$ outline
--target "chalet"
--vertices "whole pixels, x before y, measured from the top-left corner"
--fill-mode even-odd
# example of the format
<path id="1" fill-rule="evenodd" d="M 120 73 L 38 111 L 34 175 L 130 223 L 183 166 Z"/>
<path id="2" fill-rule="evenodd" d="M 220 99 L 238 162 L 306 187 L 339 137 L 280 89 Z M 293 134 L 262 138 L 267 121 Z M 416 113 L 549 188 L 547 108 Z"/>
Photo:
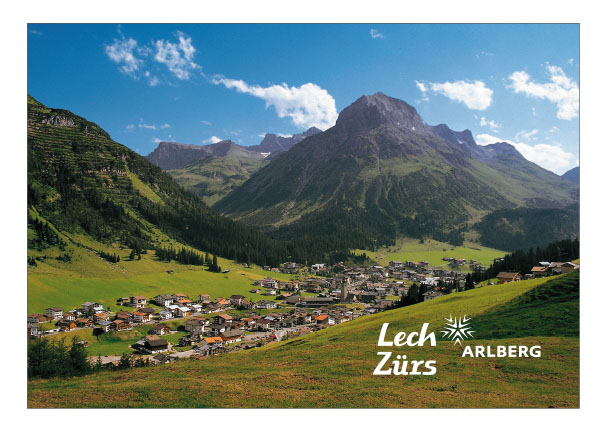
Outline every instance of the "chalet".
<path id="1" fill-rule="evenodd" d="M 540 266 L 534 266 L 536 267 L 532 267 L 531 272 L 534 277 L 544 277 L 549 275 L 550 271 L 548 267 Z"/>
<path id="2" fill-rule="evenodd" d="M 154 297 L 154 302 L 159 305 L 166 307 L 171 305 L 176 301 L 175 296 L 174 296 L 170 294 L 162 294 Z"/>
<path id="3" fill-rule="evenodd" d="M 256 320 L 250 317 L 245 317 L 247 318 L 242 318 L 241 320 L 246 329 L 253 329 L 256 325 Z"/>
<path id="4" fill-rule="evenodd" d="M 255 304 L 253 302 L 246 299 L 242 299 L 239 306 L 241 309 L 252 310 L 255 306 Z"/>
<path id="5" fill-rule="evenodd" d="M 38 323 L 47 322 L 49 319 L 47 315 L 46 315 L 34 313 L 30 315 L 29 314 L 27 321 L 29 323 Z"/>
<path id="6" fill-rule="evenodd" d="M 294 274 L 298 272 L 300 270 L 299 269 L 298 265 L 294 262 L 285 262 L 283 265 L 283 271 L 286 273 Z"/>
<path id="7" fill-rule="evenodd" d="M 77 324 L 73 321 L 69 321 L 64 320 L 57 322 L 57 325 L 60 329 L 60 331 L 70 331 L 76 328 L 77 328 Z"/>
<path id="8" fill-rule="evenodd" d="M 203 334 L 205 330 L 205 326 L 207 323 L 205 319 L 198 318 L 196 319 L 193 318 L 185 322 L 185 330 L 191 334 Z"/>
<path id="9" fill-rule="evenodd" d="M 216 324 L 221 324 L 232 323 L 233 319 L 233 317 L 227 314 L 222 314 L 218 315 L 213 318 L 213 322 Z"/>
<path id="10" fill-rule="evenodd" d="M 191 311 L 191 309 L 183 306 L 184 307 L 179 307 L 173 311 L 176 317 L 186 317 L 190 315 Z"/>
<path id="11" fill-rule="evenodd" d="M 390 261 L 389 263 L 389 267 L 395 270 L 401 268 L 403 265 L 404 264 L 400 261 Z"/>
<path id="12" fill-rule="evenodd" d="M 314 319 L 317 324 L 331 325 L 335 325 L 335 319 L 326 314 L 322 314 L 317 316 Z"/>
<path id="13" fill-rule="evenodd" d="M 263 286 L 265 288 L 274 288 L 275 290 L 278 289 L 278 282 L 272 278 L 271 277 L 267 277 L 261 281 L 261 286 Z"/>
<path id="14" fill-rule="evenodd" d="M 101 321 L 107 321 L 109 318 L 109 314 L 105 312 L 100 312 L 93 315 L 93 322 L 97 324 L 98 323 Z"/>
<path id="15" fill-rule="evenodd" d="M 155 335 L 148 335 L 134 344 L 134 347 L 143 352 L 154 354 L 168 351 L 170 347 L 168 341 L 165 340 Z"/>
<path id="16" fill-rule="evenodd" d="M 233 343 L 237 342 L 241 342 L 242 338 L 242 331 L 240 330 L 233 330 L 229 331 L 221 332 L 221 336 L 220 336 L 225 344 Z"/>
<path id="17" fill-rule="evenodd" d="M 133 313 L 133 322 L 138 323 L 146 323 L 150 321 L 150 315 L 146 313 L 137 311 Z"/>
<path id="18" fill-rule="evenodd" d="M 112 328 L 118 331 L 132 330 L 132 324 L 128 321 L 123 320 L 119 319 L 115 319 L 112 323 Z"/>
<path id="19" fill-rule="evenodd" d="M 199 302 L 210 301 L 210 295 L 208 294 L 200 294 L 198 297 Z"/>
<path id="20" fill-rule="evenodd" d="M 116 303 L 120 305 L 126 305 L 130 303 L 131 302 L 131 298 L 129 297 L 121 297 L 116 300 Z"/>
<path id="21" fill-rule="evenodd" d="M 82 304 L 81 309 L 85 312 L 89 313 L 90 312 L 95 312 L 102 311 L 103 309 L 103 305 L 95 302 L 86 302 Z"/>
<path id="22" fill-rule="evenodd" d="M 130 312 L 120 310 L 122 311 L 117 312 L 115 318 L 123 321 L 131 321 L 133 318 L 133 314 Z"/>
<path id="23" fill-rule="evenodd" d="M 34 337 L 40 335 L 41 333 L 39 329 L 39 323 L 28 323 L 27 326 L 27 335 L 30 337 Z"/>
<path id="24" fill-rule="evenodd" d="M 180 299 L 182 300 L 177 300 L 176 304 L 182 307 L 189 307 L 191 304 L 192 303 L 191 300 L 187 299 Z"/>
<path id="25" fill-rule="evenodd" d="M 203 340 L 204 343 L 208 345 L 210 345 L 214 347 L 222 347 L 223 341 L 222 337 L 218 336 L 214 337 L 208 337 Z"/>
<path id="26" fill-rule="evenodd" d="M 139 308 L 138 311 L 140 312 L 147 313 L 149 316 L 150 314 L 150 319 L 152 319 L 152 315 L 155 314 L 155 309 L 146 307 L 142 308 Z"/>
<path id="27" fill-rule="evenodd" d="M 325 266 L 325 264 L 313 264 L 311 267 L 311 272 L 315 273 L 321 271 Z"/>
<path id="28" fill-rule="evenodd" d="M 50 317 L 52 320 L 57 319 L 61 319 L 63 315 L 63 309 L 59 307 L 53 307 L 46 309 L 46 315 Z"/>
<path id="29" fill-rule="evenodd" d="M 157 324 L 149 330 L 149 333 L 152 334 L 160 336 L 165 334 L 169 334 L 171 330 L 170 327 L 164 324 Z"/>
<path id="30" fill-rule="evenodd" d="M 198 303 L 193 303 L 188 306 L 190 309 L 191 313 L 198 313 L 202 311 L 202 305 Z"/>
<path id="31" fill-rule="evenodd" d="M 174 316 L 173 312 L 167 309 L 163 310 L 159 313 L 159 316 L 161 320 L 168 320 L 173 318 Z"/>
<path id="32" fill-rule="evenodd" d="M 264 319 L 265 318 L 261 318 L 256 320 L 256 327 L 260 330 L 266 331 L 270 329 L 273 324 L 272 320 Z"/>
<path id="33" fill-rule="evenodd" d="M 175 295 L 174 293 L 175 301 L 178 302 L 182 300 L 184 300 L 188 297 L 185 294 L 181 293 L 176 293 Z"/>
<path id="34" fill-rule="evenodd" d="M 423 294 L 423 301 L 433 300 L 434 299 L 443 295 L 444 294 L 438 291 L 429 291 Z"/>
<path id="35" fill-rule="evenodd" d="M 68 312 L 63 315 L 63 320 L 70 321 L 75 321 L 76 317 L 76 315 L 74 313 Z"/>
<path id="36" fill-rule="evenodd" d="M 273 301 L 261 300 L 257 302 L 255 306 L 258 309 L 272 309 L 277 307 L 277 303 Z"/>
<path id="37" fill-rule="evenodd" d="M 264 295 L 268 295 L 273 296 L 277 295 L 277 288 L 269 287 L 265 287 L 264 291 Z"/>
<path id="38" fill-rule="evenodd" d="M 92 320 L 88 318 L 77 318 L 75 321 L 77 327 L 93 327 L 93 325 L 94 325 Z"/>
<path id="39" fill-rule="evenodd" d="M 522 275 L 520 273 L 514 272 L 501 272 L 496 276 L 500 283 L 506 283 L 516 281 L 518 281 L 522 279 Z"/>
<path id="40" fill-rule="evenodd" d="M 235 306 L 240 306 L 242 300 L 246 298 L 242 295 L 232 295 L 230 298 L 230 303 Z"/>
<path id="41" fill-rule="evenodd" d="M 231 303 L 229 299 L 223 298 L 217 298 L 216 300 L 215 298 L 215 303 L 216 303 L 222 307 L 224 308 L 229 307 Z"/>
<path id="42" fill-rule="evenodd" d="M 131 307 L 140 308 L 144 307 L 146 304 L 146 297 L 142 296 L 133 296 L 132 298 L 131 296 L 130 305 Z"/>
<path id="43" fill-rule="evenodd" d="M 107 332 L 111 330 L 111 327 L 114 327 L 112 322 L 108 320 L 102 320 L 97 323 L 104 332 Z"/>

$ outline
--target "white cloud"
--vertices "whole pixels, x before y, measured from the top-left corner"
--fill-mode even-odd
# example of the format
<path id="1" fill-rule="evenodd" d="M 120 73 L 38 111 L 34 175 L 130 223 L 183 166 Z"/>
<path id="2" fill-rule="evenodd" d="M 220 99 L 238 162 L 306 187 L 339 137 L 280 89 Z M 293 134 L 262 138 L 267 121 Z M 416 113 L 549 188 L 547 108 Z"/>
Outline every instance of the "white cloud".
<path id="1" fill-rule="evenodd" d="M 476 54 L 477 59 L 478 58 L 483 57 L 487 57 L 494 56 L 494 53 L 485 51 L 480 51 L 480 52 Z"/>
<path id="2" fill-rule="evenodd" d="M 202 120 L 199 122 L 205 125 L 212 126 L 212 123 L 208 121 L 204 120 Z"/>
<path id="3" fill-rule="evenodd" d="M 569 169 L 577 165 L 578 158 L 573 154 L 562 149 L 560 145 L 540 144 L 529 144 L 521 142 L 516 142 L 500 138 L 487 134 L 480 134 L 476 136 L 476 140 L 479 145 L 486 145 L 501 142 L 506 142 L 513 145 L 526 159 L 540 166 L 557 174 L 561 175 Z"/>
<path id="4" fill-rule="evenodd" d="M 257 135 L 259 138 L 264 138 L 266 134 L 265 132 L 261 133 Z"/>
<path id="5" fill-rule="evenodd" d="M 41 36 L 44 34 L 41 31 L 33 29 L 29 29 L 29 33 L 39 36 Z"/>
<path id="6" fill-rule="evenodd" d="M 546 99 L 551 102 L 556 104 L 558 108 L 557 118 L 565 120 L 570 120 L 579 116 L 579 91 L 578 84 L 566 75 L 563 70 L 559 67 L 546 64 L 546 68 L 550 75 L 550 82 L 542 84 L 532 81 L 530 75 L 525 71 L 517 71 L 512 73 L 509 77 L 511 84 L 508 86 L 516 93 L 523 93 L 530 97 L 541 99 Z"/>
<path id="7" fill-rule="evenodd" d="M 489 126 L 490 129 L 494 131 L 497 131 L 500 127 L 500 125 L 496 122 L 493 120 L 488 120 L 484 117 L 481 117 L 480 120 L 480 126 L 484 127 L 485 126 Z"/>
<path id="8" fill-rule="evenodd" d="M 161 128 L 159 129 L 164 129 L 172 127 L 169 125 L 171 124 L 165 123 L 159 127 Z"/>
<path id="9" fill-rule="evenodd" d="M 560 131 L 560 130 L 557 126 L 553 126 L 549 131 L 549 133 L 555 133 Z"/>
<path id="10" fill-rule="evenodd" d="M 428 97 L 427 92 L 431 91 L 436 94 L 441 94 L 452 100 L 464 103 L 470 109 L 481 110 L 485 110 L 491 105 L 492 101 L 493 90 L 487 88 L 485 83 L 481 81 L 468 82 L 461 80 L 460 81 L 440 83 L 430 83 L 426 84 L 422 82 L 416 81 L 416 86 L 423 94 L 423 100 L 427 101 Z"/>
<path id="11" fill-rule="evenodd" d="M 537 113 L 536 112 L 536 108 L 534 107 L 531 108 L 532 114 L 532 115 L 536 117 Z"/>
<path id="12" fill-rule="evenodd" d="M 383 39 L 384 37 L 384 35 L 377 30 L 375 29 L 370 29 L 370 34 L 371 38 L 376 39 Z"/>
<path id="13" fill-rule="evenodd" d="M 139 123 L 138 126 L 139 128 L 146 129 L 156 130 L 157 129 L 155 125 L 152 125 L 144 123 Z"/>
<path id="14" fill-rule="evenodd" d="M 157 144 L 160 144 L 158 143 L 165 141 L 158 138 L 153 138 L 152 141 L 153 142 Z"/>
<path id="15" fill-rule="evenodd" d="M 178 38 L 178 43 L 173 43 L 163 40 L 159 40 L 155 42 L 155 51 L 154 59 L 158 62 L 164 64 L 179 80 L 189 80 L 191 71 L 199 67 L 193 60 L 195 49 L 191 42 L 191 38 L 179 31 L 176 34 Z"/>
<path id="16" fill-rule="evenodd" d="M 289 87 L 285 82 L 281 85 L 272 85 L 268 87 L 263 87 L 256 85 L 248 85 L 245 81 L 226 78 L 221 76 L 215 76 L 210 81 L 216 85 L 221 84 L 230 89 L 234 89 L 239 92 L 250 94 L 264 100 L 267 108 L 273 106 L 279 118 L 290 117 L 295 126 L 306 128 L 313 126 L 323 130 L 333 126 L 338 116 L 335 105 L 335 100 L 327 91 L 312 83 L 307 83 L 297 87 Z"/>
<path id="17" fill-rule="evenodd" d="M 524 130 L 520 131 L 516 134 L 515 139 L 518 140 L 525 139 L 526 141 L 530 141 L 532 137 L 532 140 L 537 139 L 536 135 L 539 133 L 539 129 L 534 129 L 530 131 L 528 131 L 528 132 Z"/>
<path id="18" fill-rule="evenodd" d="M 569 65 L 573 65 L 574 61 L 574 58 L 570 58 L 567 62 Z"/>
<path id="19" fill-rule="evenodd" d="M 278 134 L 279 137 L 290 138 L 292 137 L 292 134 Z"/>
<path id="20" fill-rule="evenodd" d="M 128 124 L 126 127 L 127 130 L 131 130 L 135 128 L 135 125 L 133 124 Z"/>
<path id="21" fill-rule="evenodd" d="M 144 62 L 133 53 L 137 50 L 137 41 L 131 38 L 128 39 L 114 40 L 113 44 L 105 46 L 105 50 L 110 60 L 111 60 L 119 65 L 119 70 L 125 74 L 134 75 L 140 68 L 143 63 Z"/>
<path id="22" fill-rule="evenodd" d="M 211 137 L 207 139 L 202 141 L 202 143 L 207 144 L 212 144 L 217 143 L 224 140 L 216 136 L 211 136 Z"/>
<path id="23" fill-rule="evenodd" d="M 148 81 L 148 83 L 151 87 L 155 86 L 159 83 L 159 79 L 155 76 L 154 76 L 148 71 L 147 70 L 144 74 Z"/>

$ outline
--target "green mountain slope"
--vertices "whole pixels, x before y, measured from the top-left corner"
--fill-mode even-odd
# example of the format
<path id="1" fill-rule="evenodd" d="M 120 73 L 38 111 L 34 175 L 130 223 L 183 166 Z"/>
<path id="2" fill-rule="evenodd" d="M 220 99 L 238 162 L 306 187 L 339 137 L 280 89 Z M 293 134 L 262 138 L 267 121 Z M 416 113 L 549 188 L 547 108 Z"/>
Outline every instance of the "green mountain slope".
<path id="1" fill-rule="evenodd" d="M 459 232 L 494 210 L 521 207 L 563 207 L 578 202 L 578 187 L 524 159 L 511 145 L 502 143 L 481 147 L 472 142 L 464 142 L 464 133 L 446 134 L 438 127 L 426 126 L 415 109 L 404 102 L 379 93 L 371 96 L 364 96 L 342 111 L 335 126 L 324 132 L 305 139 L 253 175 L 248 181 L 215 204 L 214 209 L 238 220 L 270 230 L 278 230 L 278 235 L 286 239 L 311 232 L 340 233 L 355 247 L 368 247 L 392 243 L 399 234 L 419 238 L 430 236 L 442 241 L 459 241 Z"/>
<path id="2" fill-rule="evenodd" d="M 224 154 L 217 156 L 211 156 L 191 162 L 183 167 L 167 171 L 179 184 L 201 197 L 208 205 L 212 205 L 245 182 L 257 170 L 268 163 L 267 159 L 256 153 L 248 151 L 232 143 Z"/>
<path id="3" fill-rule="evenodd" d="M 192 360 L 159 367 L 100 373 L 66 381 L 55 380 L 31 381 L 28 387 L 28 403 L 31 407 L 336 407 L 577 407 L 579 403 L 579 338 L 565 336 L 576 334 L 578 325 L 577 309 L 572 307 L 576 290 L 572 275 L 479 288 L 411 306 L 364 317 L 295 339 L 261 348 L 196 361 Z M 377 343 L 382 324 L 389 323 L 389 333 L 419 331 L 425 321 L 436 334 L 437 346 L 390 348 L 396 354 L 406 355 L 410 360 L 436 360 L 437 374 L 430 376 L 374 376 L 373 372 L 380 359 Z M 541 358 L 462 358 L 464 345 L 541 345 Z M 461 346 L 442 339 L 439 331 L 450 316 L 470 315 L 473 329 L 481 331 L 481 336 L 464 342 Z M 500 333 L 497 340 L 488 330 L 490 319 L 498 325 L 497 329 L 511 331 L 512 323 L 523 322 L 523 328 L 509 337 Z M 560 292 L 559 284 L 569 287 L 568 301 Z M 532 324 L 541 314 L 546 322 L 539 328 Z M 572 320 L 562 320 L 561 313 L 572 310 Z M 536 313 L 550 306 L 553 316 Z M 548 329 L 559 329 L 554 335 L 548 334 Z M 539 286 L 550 281 L 550 287 Z"/>
<path id="4" fill-rule="evenodd" d="M 277 264 L 283 261 L 286 254 L 281 247 L 265 236 L 219 215 L 206 206 L 197 196 L 185 190 L 159 168 L 126 147 L 113 141 L 99 126 L 65 110 L 48 108 L 28 95 L 28 180 L 29 246 L 40 251 L 49 246 L 62 247 L 61 240 L 56 239 L 57 234 L 74 243 L 79 235 L 97 243 L 107 247 L 112 244 L 136 250 L 151 249 L 176 242 L 184 243 L 205 251 L 238 260 Z"/>

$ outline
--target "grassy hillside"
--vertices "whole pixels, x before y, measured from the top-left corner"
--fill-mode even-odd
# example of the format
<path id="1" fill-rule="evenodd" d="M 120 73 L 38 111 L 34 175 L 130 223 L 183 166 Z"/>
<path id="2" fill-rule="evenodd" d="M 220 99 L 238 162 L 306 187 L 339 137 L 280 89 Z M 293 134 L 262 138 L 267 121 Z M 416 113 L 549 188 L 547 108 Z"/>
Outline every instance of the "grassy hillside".
<path id="1" fill-rule="evenodd" d="M 482 264 L 488 266 L 493 263 L 494 258 L 502 257 L 507 253 L 503 251 L 486 247 L 473 243 L 467 242 L 462 246 L 456 246 L 430 239 L 425 240 L 422 244 L 419 240 L 407 238 L 401 238 L 392 246 L 377 249 L 376 251 L 358 250 L 353 251 L 357 254 L 366 253 L 368 257 L 382 265 L 387 265 L 389 261 L 396 260 L 404 262 L 409 261 L 428 261 L 431 266 L 436 266 L 447 269 L 452 269 L 446 262 L 441 259 L 444 257 L 450 257 L 469 260 L 473 259 Z M 461 270 L 470 271 L 468 265 L 460 268 Z"/>
<path id="2" fill-rule="evenodd" d="M 179 184 L 200 196 L 210 206 L 225 196 L 246 181 L 250 175 L 269 162 L 263 158 L 250 157 L 232 151 L 221 157 L 212 157 L 194 162 L 184 167 L 174 170 L 167 171 Z"/>
<path id="3" fill-rule="evenodd" d="M 30 407 L 575 407 L 579 406 L 579 340 L 574 337 L 539 336 L 533 326 L 524 330 L 514 338 L 469 340 L 470 345 L 542 345 L 542 358 L 461 358 L 462 347 L 440 339 L 440 329 L 449 315 L 471 315 L 473 328 L 484 325 L 486 315 L 497 313 L 497 308 L 511 302 L 526 303 L 523 296 L 544 282 L 564 280 L 563 276 L 486 287 L 455 294 L 412 306 L 364 317 L 289 341 L 252 350 L 195 361 L 187 361 L 154 368 L 102 373 L 66 381 L 44 380 L 29 382 L 28 403 Z M 391 348 L 395 354 L 406 354 L 410 360 L 436 359 L 437 374 L 430 376 L 374 376 L 372 372 L 379 361 L 377 342 L 381 326 L 385 322 L 390 323 L 389 332 L 418 331 L 424 322 L 430 323 L 431 329 L 437 331 L 437 346 Z M 535 303 L 528 307 L 520 307 L 510 320 L 525 320 L 540 305 Z M 552 284 L 553 288 L 540 288 L 541 292 L 552 296 L 558 289 Z"/>
<path id="4" fill-rule="evenodd" d="M 131 295 L 144 295 L 149 298 L 162 293 L 182 292 L 192 298 L 197 298 L 197 294 L 206 293 L 214 297 L 228 297 L 234 294 L 241 294 L 253 300 L 274 298 L 250 293 L 252 281 L 274 274 L 255 267 L 248 269 L 232 261 L 220 257 L 219 264 L 223 269 L 230 269 L 228 274 L 208 272 L 204 267 L 183 265 L 173 262 L 169 263 L 158 261 L 151 250 L 141 256 L 141 260 L 128 260 L 129 250 L 104 247 L 105 251 L 120 254 L 121 260 L 117 263 L 110 263 L 102 259 L 92 250 L 70 245 L 67 249 L 72 257 L 72 263 L 64 263 L 50 257 L 62 253 L 56 249 L 43 252 L 48 258 L 37 263 L 37 267 L 30 267 L 28 273 L 28 296 L 27 313 L 42 312 L 48 307 L 59 306 L 66 310 L 76 307 L 87 301 L 97 301 L 114 310 L 118 310 L 122 307 L 116 305 L 116 298 Z M 277 279 L 289 280 L 292 275 L 276 274 Z"/>

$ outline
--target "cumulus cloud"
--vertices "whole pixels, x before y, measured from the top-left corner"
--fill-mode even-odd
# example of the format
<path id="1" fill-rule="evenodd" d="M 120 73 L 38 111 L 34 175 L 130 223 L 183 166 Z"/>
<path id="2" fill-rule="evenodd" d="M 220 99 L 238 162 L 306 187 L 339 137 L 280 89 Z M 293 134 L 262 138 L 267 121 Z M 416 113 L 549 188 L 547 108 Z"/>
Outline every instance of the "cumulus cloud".
<path id="1" fill-rule="evenodd" d="M 485 110 L 491 105 L 492 101 L 493 90 L 487 88 L 485 83 L 481 81 L 477 81 L 469 82 L 461 80 L 460 81 L 439 83 L 427 83 L 416 81 L 417 88 L 422 92 L 423 100 L 428 100 L 428 92 L 445 96 L 452 100 L 464 103 L 469 109 L 480 110 Z"/>
<path id="2" fill-rule="evenodd" d="M 119 70 L 124 73 L 130 75 L 134 75 L 139 70 L 143 63 L 143 60 L 136 56 L 138 49 L 137 41 L 131 38 L 126 39 L 124 38 L 121 40 L 114 40 L 112 44 L 105 47 L 105 51 L 110 60 L 118 64 L 119 66 Z"/>
<path id="3" fill-rule="evenodd" d="M 488 126 L 491 130 L 496 131 L 500 128 L 500 125 L 496 122 L 493 120 L 487 120 L 486 117 L 481 117 L 480 120 L 480 126 L 483 127 Z"/>
<path id="4" fill-rule="evenodd" d="M 211 136 L 211 137 L 207 139 L 202 141 L 202 143 L 207 144 L 214 144 L 224 140 L 216 136 Z"/>
<path id="5" fill-rule="evenodd" d="M 338 115 L 336 110 L 334 98 L 324 89 L 313 83 L 306 83 L 299 87 L 289 86 L 285 83 L 278 85 L 272 85 L 268 87 L 263 87 L 256 85 L 249 85 L 241 80 L 231 79 L 220 76 L 215 76 L 210 81 L 216 85 L 223 85 L 228 88 L 260 98 L 266 102 L 266 108 L 273 106 L 279 118 L 289 117 L 296 126 L 303 128 L 314 126 L 320 129 L 324 130 L 334 125 Z"/>
<path id="6" fill-rule="evenodd" d="M 376 39 L 383 39 L 384 37 L 384 35 L 377 30 L 375 29 L 370 29 L 370 34 L 371 38 Z"/>
<path id="7" fill-rule="evenodd" d="M 476 136 L 476 140 L 479 145 L 486 145 L 501 142 L 506 142 L 513 145 L 526 159 L 548 170 L 560 175 L 578 164 L 578 159 L 575 155 L 564 150 L 560 145 L 543 144 L 532 144 L 503 139 L 498 137 L 487 134 L 480 134 Z"/>
<path id="8" fill-rule="evenodd" d="M 558 109 L 557 114 L 557 118 L 565 120 L 570 120 L 578 117 L 579 113 L 579 88 L 577 83 L 566 75 L 561 67 L 545 64 L 546 68 L 549 74 L 550 81 L 545 83 L 539 83 L 532 80 L 529 74 L 525 71 L 515 71 L 509 77 L 510 83 L 508 87 L 512 89 L 516 94 L 522 93 L 529 97 L 541 99 L 545 99 L 557 105 Z"/>
<path id="9" fill-rule="evenodd" d="M 179 80 L 189 80 L 191 71 L 200 67 L 192 60 L 196 51 L 191 42 L 191 38 L 179 31 L 175 34 L 178 38 L 178 44 L 163 40 L 159 40 L 155 42 L 155 52 L 154 59 L 158 62 L 165 65 Z"/>
<path id="10" fill-rule="evenodd" d="M 112 43 L 105 46 L 105 51 L 109 59 L 117 64 L 120 71 L 137 79 L 144 77 L 150 87 L 156 86 L 162 81 L 156 74 L 160 75 L 159 68 L 164 65 L 179 80 L 188 80 L 191 76 L 192 71 L 201 67 L 194 62 L 195 48 L 190 37 L 179 31 L 175 33 L 177 40 L 173 42 L 161 39 L 151 44 L 145 45 L 139 44 L 135 39 L 125 37 L 119 28 L 120 39 L 114 39 Z"/>

